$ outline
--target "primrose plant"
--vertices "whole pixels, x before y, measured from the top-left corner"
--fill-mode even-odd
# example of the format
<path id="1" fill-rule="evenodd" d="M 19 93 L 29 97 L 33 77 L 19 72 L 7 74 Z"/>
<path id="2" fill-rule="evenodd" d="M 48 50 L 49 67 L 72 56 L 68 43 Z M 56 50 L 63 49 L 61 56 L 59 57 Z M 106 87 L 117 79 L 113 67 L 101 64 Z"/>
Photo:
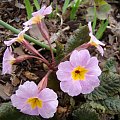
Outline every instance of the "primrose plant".
<path id="1" fill-rule="evenodd" d="M 47 65 L 49 69 L 47 73 L 40 82 L 39 82 L 37 86 L 36 83 L 28 81 L 24 82 L 24 84 L 19 86 L 18 90 L 16 90 L 16 93 L 11 96 L 12 105 L 18 109 L 22 112 L 26 114 L 33 115 L 39 115 L 43 117 L 44 118 L 49 118 L 54 116 L 54 114 L 57 110 L 58 102 L 57 98 L 58 98 L 56 93 L 51 89 L 47 88 L 48 78 L 48 77 L 53 71 L 57 71 L 56 72 L 57 77 L 60 82 L 60 87 L 63 92 L 67 93 L 71 96 L 76 96 L 82 93 L 83 94 L 87 94 L 91 93 L 94 89 L 100 85 L 100 81 L 98 77 L 101 73 L 101 69 L 98 65 L 99 61 L 98 61 L 97 57 L 92 57 L 87 49 L 88 47 L 93 46 L 97 47 L 102 56 L 104 54 L 103 49 L 104 48 L 100 47 L 105 45 L 97 39 L 93 34 L 91 24 L 91 22 L 88 23 L 89 32 L 90 40 L 88 43 L 84 43 L 87 47 L 83 48 L 83 46 L 81 51 L 75 50 L 74 50 L 68 55 L 64 56 L 70 57 L 68 61 L 63 61 L 64 57 L 58 65 L 55 59 L 51 46 L 49 33 L 45 24 L 44 21 L 45 16 L 51 13 L 52 12 L 52 8 L 51 6 L 45 7 L 47 6 L 43 6 L 39 11 L 32 13 L 33 17 L 29 20 L 27 22 L 23 23 L 24 27 L 24 29 L 19 33 L 17 37 L 9 41 L 4 41 L 4 42 L 7 46 L 7 48 L 4 53 L 3 57 L 2 70 L 2 74 L 12 74 L 12 65 L 25 60 L 35 58 L 43 62 Z M 37 25 L 43 36 L 48 43 L 48 44 L 50 48 L 52 59 L 53 60 L 49 61 L 44 57 L 28 42 L 24 39 L 24 36 L 25 32 L 31 28 L 33 24 Z M 33 55 L 23 55 L 16 57 L 14 57 L 11 46 L 13 42 L 18 42 L 26 47 Z M 58 70 L 55 69 L 58 68 Z"/>

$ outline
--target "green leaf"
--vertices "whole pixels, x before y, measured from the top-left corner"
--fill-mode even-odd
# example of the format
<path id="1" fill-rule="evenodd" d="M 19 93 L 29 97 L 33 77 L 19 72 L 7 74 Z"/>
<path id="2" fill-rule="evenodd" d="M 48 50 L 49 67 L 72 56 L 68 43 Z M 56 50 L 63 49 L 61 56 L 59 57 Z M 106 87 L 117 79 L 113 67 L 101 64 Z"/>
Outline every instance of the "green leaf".
<path id="1" fill-rule="evenodd" d="M 24 0 L 25 5 L 28 18 L 29 19 L 32 17 L 33 7 L 30 2 L 29 0 Z"/>
<path id="2" fill-rule="evenodd" d="M 116 114 L 114 113 L 120 113 L 120 99 L 116 98 L 106 98 L 105 100 L 100 103 L 106 108 L 107 112 L 112 113 Z"/>
<path id="3" fill-rule="evenodd" d="M 104 0 L 94 0 L 97 6 L 98 4 L 99 6 L 102 5 L 109 4 Z"/>
<path id="4" fill-rule="evenodd" d="M 80 4 L 81 4 L 82 0 L 76 0 L 76 1 L 73 6 L 70 14 L 70 20 L 71 20 L 75 19 L 75 16 Z"/>
<path id="5" fill-rule="evenodd" d="M 111 6 L 107 3 L 108 4 L 99 5 L 101 6 L 96 7 L 96 15 L 98 19 L 102 20 L 106 20 L 108 16 L 108 12 L 111 10 Z M 93 19 L 94 17 L 94 7 L 89 7 L 87 10 L 88 14 L 87 15 L 88 17 Z"/>
<path id="6" fill-rule="evenodd" d="M 38 11 L 40 8 L 40 6 L 38 0 L 33 0 L 35 6 Z"/>
<path id="7" fill-rule="evenodd" d="M 81 105 L 80 107 L 82 108 L 89 109 L 93 109 L 98 112 L 99 111 L 103 113 L 105 113 L 105 108 L 102 104 L 101 106 L 101 103 L 96 103 L 96 101 L 87 101 L 87 102 Z"/>
<path id="8" fill-rule="evenodd" d="M 70 53 L 71 52 L 76 48 L 83 44 L 84 43 L 89 41 L 90 39 L 89 34 L 89 30 L 87 26 L 82 26 L 74 32 L 74 35 L 71 35 L 66 44 L 65 49 L 66 53 Z"/>
<path id="9" fill-rule="evenodd" d="M 116 69 L 116 62 L 114 58 L 112 57 L 107 60 L 105 65 L 103 71 L 105 71 L 109 73 L 109 72 L 113 72 L 116 73 L 117 72 Z"/>
<path id="10" fill-rule="evenodd" d="M 96 11 L 96 6 L 94 4 L 94 17 L 93 21 L 92 30 L 94 32 L 96 25 L 97 20 Z"/>
<path id="11" fill-rule="evenodd" d="M 114 95 L 119 92 L 120 88 L 120 76 L 118 74 L 110 73 L 109 74 L 104 72 L 100 77 L 101 83 L 102 84 L 91 93 L 87 95 L 87 98 L 90 100 L 95 100 L 106 99 L 106 98 Z"/>
<path id="12" fill-rule="evenodd" d="M 10 102 L 6 103 L 3 103 L 0 107 L 0 120 L 41 120 L 40 117 L 41 116 L 32 116 L 24 114 L 20 112 L 16 109 L 14 108 Z"/>
<path id="13" fill-rule="evenodd" d="M 48 81 L 48 86 L 47 87 L 54 90 L 55 91 L 59 91 L 60 89 L 60 84 L 59 86 L 60 83 L 58 79 L 57 80 L 56 72 L 52 72 L 49 76 Z"/>
<path id="14" fill-rule="evenodd" d="M 105 4 L 103 5 L 98 7 L 97 12 L 97 18 L 101 20 L 103 20 L 107 19 L 108 13 L 110 11 L 111 7 L 109 4 Z"/>
<path id="15" fill-rule="evenodd" d="M 74 110 L 72 114 L 73 120 L 100 120 L 98 114 L 92 109 L 79 108 L 76 110 Z"/>
<path id="16" fill-rule="evenodd" d="M 98 38 L 96 39 L 101 39 L 102 36 L 108 25 L 108 20 L 104 21 L 102 21 L 100 26 L 95 36 Z"/>
<path id="17" fill-rule="evenodd" d="M 63 43 L 62 45 L 59 41 L 55 41 L 56 43 L 56 55 L 55 60 L 56 58 L 56 63 L 58 64 L 64 56 L 65 55 L 64 52 L 64 48 Z"/>
<path id="18" fill-rule="evenodd" d="M 120 91 L 120 75 L 119 75 L 115 73 L 116 71 L 116 67 L 115 69 L 116 63 L 113 58 L 109 58 L 111 59 L 108 59 L 106 63 L 104 68 L 103 69 L 104 72 L 101 74 L 100 79 L 101 83 L 100 81 L 100 86 L 96 88 L 95 89 L 93 92 L 85 96 L 90 100 L 96 100 L 107 99 L 105 98 L 110 97 L 114 95 Z"/>
<path id="19" fill-rule="evenodd" d="M 62 13 L 65 13 L 66 9 L 67 9 L 70 2 L 70 0 L 65 0 L 62 10 Z"/>

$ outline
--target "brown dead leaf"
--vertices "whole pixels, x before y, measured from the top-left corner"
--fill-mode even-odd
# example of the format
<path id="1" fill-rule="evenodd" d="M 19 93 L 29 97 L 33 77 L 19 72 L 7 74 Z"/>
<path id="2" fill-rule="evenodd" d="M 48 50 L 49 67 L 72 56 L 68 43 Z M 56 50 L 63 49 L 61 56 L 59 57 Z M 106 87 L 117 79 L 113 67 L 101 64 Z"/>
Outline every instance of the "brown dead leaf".
<path id="1" fill-rule="evenodd" d="M 22 46 L 19 47 L 15 48 L 14 49 L 14 53 L 17 53 L 19 55 L 25 55 L 24 51 L 23 50 Z"/>
<path id="2" fill-rule="evenodd" d="M 69 108 L 65 107 L 58 106 L 57 111 L 59 114 L 64 113 L 65 113 L 69 110 L 67 109 Z"/>
<path id="3" fill-rule="evenodd" d="M 13 87 L 14 86 L 18 86 L 16 85 L 20 84 L 20 80 L 18 79 L 19 78 L 15 76 L 17 75 L 12 75 L 11 79 Z"/>
<path id="4" fill-rule="evenodd" d="M 11 84 L 7 83 L 6 82 L 6 86 L 4 86 L 4 91 L 7 96 L 11 96 L 12 95 L 13 87 Z"/>
<path id="5" fill-rule="evenodd" d="M 25 77 L 31 80 L 37 80 L 39 77 L 35 74 L 31 72 L 27 71 L 26 71 L 23 73 Z"/>
<path id="6" fill-rule="evenodd" d="M 9 96 L 5 94 L 4 90 L 4 86 L 0 84 L 0 97 L 5 100 L 9 100 L 11 98 Z"/>

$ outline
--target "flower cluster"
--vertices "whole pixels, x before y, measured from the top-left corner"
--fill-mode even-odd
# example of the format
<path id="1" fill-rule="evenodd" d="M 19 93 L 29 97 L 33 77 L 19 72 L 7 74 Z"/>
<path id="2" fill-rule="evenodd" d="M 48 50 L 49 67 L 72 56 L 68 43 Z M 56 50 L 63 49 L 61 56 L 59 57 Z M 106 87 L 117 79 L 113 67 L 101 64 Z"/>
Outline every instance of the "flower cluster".
<path id="1" fill-rule="evenodd" d="M 13 106 L 20 110 L 22 112 L 26 114 L 33 115 L 40 115 L 44 118 L 48 118 L 53 117 L 55 112 L 56 112 L 58 104 L 57 95 L 54 91 L 48 88 L 46 88 L 47 86 L 47 78 L 49 74 L 49 71 L 44 78 L 40 81 L 38 85 L 37 85 L 33 82 L 26 81 L 22 86 L 21 84 L 16 92 L 16 94 L 11 95 L 11 99 Z M 28 21 L 23 24 L 24 25 L 24 29 L 19 33 L 17 37 L 12 39 L 8 41 L 4 41 L 4 44 L 7 45 L 7 49 L 5 51 L 3 56 L 2 69 L 2 74 L 12 74 L 12 65 L 15 63 L 20 62 L 27 59 L 32 58 L 36 58 L 44 62 L 48 65 L 49 65 L 48 61 L 28 42 L 25 40 L 24 36 L 25 32 L 31 28 L 32 26 L 32 24 L 40 24 L 44 25 L 42 21 L 42 20 L 45 16 L 46 15 L 51 13 L 52 12 L 52 8 L 50 5 L 49 7 L 43 6 L 39 11 L 32 13 L 33 17 Z M 36 56 L 25 55 L 22 55 L 15 58 L 12 50 L 11 46 L 14 42 L 18 42 L 23 45 L 31 52 Z M 43 31 L 47 30 L 43 28 L 42 28 Z M 29 92 L 28 90 L 29 88 Z"/>
<path id="2" fill-rule="evenodd" d="M 47 88 L 47 83 L 49 74 L 58 67 L 58 69 L 56 73 L 57 77 L 60 82 L 60 89 L 71 96 L 76 96 L 80 94 L 87 94 L 91 93 L 94 89 L 100 85 L 100 81 L 98 77 L 99 77 L 101 73 L 101 69 L 98 65 L 99 61 L 98 61 L 97 57 L 92 57 L 87 49 L 84 49 L 79 51 L 75 50 L 71 53 L 70 58 L 68 61 L 61 62 L 59 65 L 55 64 L 53 50 L 52 52 L 51 45 L 49 39 L 50 39 L 49 34 L 46 27 L 43 19 L 44 17 L 52 12 L 52 8 L 51 6 L 45 7 L 47 6 L 43 6 L 39 11 L 33 13 L 32 15 L 33 17 L 29 20 L 27 22 L 23 23 L 24 27 L 24 30 L 23 30 L 19 33 L 17 37 L 9 41 L 4 41 L 4 42 L 7 46 L 7 48 L 4 53 L 3 57 L 2 70 L 2 74 L 12 74 L 12 66 L 14 63 L 21 62 L 26 59 L 35 58 L 42 61 L 43 62 L 48 66 L 49 70 L 43 79 L 37 85 L 33 82 L 26 81 L 24 84 L 19 86 L 18 90 L 16 90 L 16 93 L 11 96 L 11 99 L 13 106 L 20 110 L 22 112 L 26 114 L 33 115 L 40 115 L 44 118 L 49 118 L 54 116 L 54 114 L 57 110 L 58 102 L 57 98 L 58 98 L 56 93 L 51 89 Z M 50 62 L 43 57 L 30 43 L 25 40 L 24 36 L 25 32 L 31 28 L 33 24 L 34 24 L 38 25 L 39 29 L 41 32 L 44 38 L 47 40 L 50 47 L 50 50 L 52 58 L 51 62 Z M 90 21 L 88 24 L 90 40 L 86 45 L 89 46 L 95 46 L 101 54 L 103 57 L 104 51 L 103 49 L 104 48 L 100 47 L 105 45 L 96 38 L 93 34 L 91 23 Z M 15 58 L 13 54 L 11 46 L 14 42 L 18 42 L 26 47 L 33 55 L 25 55 L 19 56 Z"/>

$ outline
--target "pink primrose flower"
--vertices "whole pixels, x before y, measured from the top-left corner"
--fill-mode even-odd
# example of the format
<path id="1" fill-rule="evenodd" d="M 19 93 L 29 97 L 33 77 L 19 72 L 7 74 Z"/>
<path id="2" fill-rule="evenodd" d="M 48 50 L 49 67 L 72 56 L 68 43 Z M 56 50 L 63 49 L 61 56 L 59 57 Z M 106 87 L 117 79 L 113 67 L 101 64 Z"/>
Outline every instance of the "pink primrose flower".
<path id="1" fill-rule="evenodd" d="M 24 27 L 29 26 L 33 24 L 37 24 L 41 22 L 41 21 L 44 17 L 52 12 L 52 7 L 51 6 L 45 7 L 47 6 L 43 6 L 41 9 L 36 12 L 32 13 L 32 15 L 33 17 L 29 20 L 26 22 L 22 24 L 26 26 Z"/>
<path id="2" fill-rule="evenodd" d="M 15 61 L 14 55 L 12 53 L 12 48 L 11 47 L 7 47 L 7 48 L 4 53 L 3 57 L 2 66 L 2 74 L 7 74 L 5 73 L 11 74 L 12 72 L 12 65 Z"/>
<path id="3" fill-rule="evenodd" d="M 80 93 L 84 94 L 88 94 L 92 92 L 94 89 L 94 88 L 99 86 L 100 82 L 98 78 L 98 77 L 101 73 L 101 70 L 98 65 L 98 61 L 96 57 L 91 57 L 89 51 L 85 49 L 85 50 L 78 51 L 76 50 L 73 51 L 70 57 L 70 59 L 69 61 L 61 62 L 58 66 L 58 71 L 56 72 L 58 80 L 60 80 L 60 86 L 61 90 L 67 93 L 71 96 L 76 96 L 80 94 Z"/>
<path id="4" fill-rule="evenodd" d="M 90 32 L 89 35 L 91 38 L 89 43 L 97 48 L 98 50 L 101 54 L 103 57 L 104 52 L 103 48 L 100 46 L 105 46 L 105 44 L 104 44 L 97 39 L 93 34 L 92 30 L 91 21 L 90 23 L 89 21 L 88 26 Z"/>
<path id="5" fill-rule="evenodd" d="M 17 41 L 18 42 L 20 43 L 24 41 L 24 36 L 25 32 L 29 29 L 29 27 L 25 27 L 25 29 L 21 31 L 18 35 L 18 37 L 14 38 L 13 39 L 8 41 L 4 41 L 4 44 L 8 46 L 12 45 L 13 43 Z"/>
<path id="6" fill-rule="evenodd" d="M 38 87 L 34 82 L 30 82 L 28 81 L 26 82 L 22 85 L 20 85 L 18 90 L 17 90 L 15 95 L 14 93 L 11 97 L 11 99 L 13 106 L 20 110 L 22 112 L 26 114 L 33 115 L 40 115 L 44 118 L 48 118 L 53 117 L 55 112 L 56 112 L 58 104 L 57 95 L 54 91 L 48 88 L 44 88 L 44 89 L 40 91 L 39 92 Z"/>

